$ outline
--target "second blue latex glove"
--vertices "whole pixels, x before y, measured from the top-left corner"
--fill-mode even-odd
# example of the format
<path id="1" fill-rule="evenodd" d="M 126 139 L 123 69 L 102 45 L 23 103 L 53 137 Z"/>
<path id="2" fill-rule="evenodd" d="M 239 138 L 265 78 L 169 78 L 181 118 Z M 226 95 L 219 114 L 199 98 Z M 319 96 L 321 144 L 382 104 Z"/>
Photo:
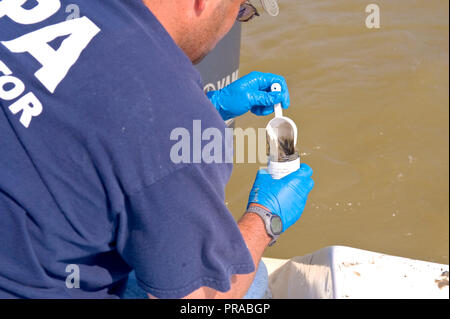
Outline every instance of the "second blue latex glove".
<path id="1" fill-rule="evenodd" d="M 279 180 L 273 179 L 267 171 L 263 169 L 259 171 L 249 197 L 248 205 L 255 203 L 263 206 L 268 209 L 271 213 L 275 214 L 281 217 L 283 228 L 283 232 L 295 223 L 301 216 L 305 207 L 308 195 L 314 186 L 314 183 L 311 177 L 313 173 L 312 169 L 307 164 L 301 164 L 300 169 L 290 174 Z"/>
<path id="2" fill-rule="evenodd" d="M 268 115 L 274 112 L 274 105 L 281 103 L 284 109 L 288 108 L 290 104 L 289 94 L 286 82 L 282 76 L 269 73 L 256 72 L 252 72 L 227 86 L 221 90 L 208 92 L 207 96 L 219 112 L 223 119 L 226 120 L 242 115 L 250 111 L 258 116 Z M 273 83 L 279 83 L 282 88 L 281 92 L 270 92 Z"/>

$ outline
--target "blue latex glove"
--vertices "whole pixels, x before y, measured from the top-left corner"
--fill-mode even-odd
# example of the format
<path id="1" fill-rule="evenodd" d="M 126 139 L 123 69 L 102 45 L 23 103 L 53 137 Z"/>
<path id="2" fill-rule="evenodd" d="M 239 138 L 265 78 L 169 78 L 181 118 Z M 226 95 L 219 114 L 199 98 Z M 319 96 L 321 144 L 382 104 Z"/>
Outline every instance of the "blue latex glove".
<path id="1" fill-rule="evenodd" d="M 272 179 L 271 175 L 265 169 L 259 170 L 249 197 L 249 204 L 254 203 L 260 204 L 273 213 L 281 217 L 283 228 L 283 232 L 295 223 L 301 216 L 305 207 L 308 195 L 314 186 L 314 182 L 311 177 L 313 173 L 312 169 L 307 164 L 301 164 L 300 169 L 283 178 L 278 180 Z"/>
<path id="2" fill-rule="evenodd" d="M 251 112 L 259 116 L 268 115 L 274 112 L 274 105 L 281 103 L 284 109 L 289 108 L 290 102 L 289 93 L 285 79 L 281 76 L 268 73 L 252 72 L 218 91 L 211 91 L 207 93 L 207 96 L 219 112 L 223 119 L 227 120 L 244 114 L 251 110 Z M 279 83 L 282 88 L 282 92 L 270 92 L 272 84 Z"/>

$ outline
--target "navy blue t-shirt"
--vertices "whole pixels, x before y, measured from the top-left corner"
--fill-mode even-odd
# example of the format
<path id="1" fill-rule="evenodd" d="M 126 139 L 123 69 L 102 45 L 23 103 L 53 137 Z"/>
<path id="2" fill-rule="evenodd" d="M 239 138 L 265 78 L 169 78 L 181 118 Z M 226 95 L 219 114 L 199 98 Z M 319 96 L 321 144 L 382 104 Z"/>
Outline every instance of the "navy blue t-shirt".
<path id="1" fill-rule="evenodd" d="M 27 1 L 22 7 L 0 0 L 0 298 L 114 298 L 122 295 L 130 271 L 134 269 L 139 283 L 144 290 L 160 298 L 180 298 L 204 285 L 222 291 L 230 289 L 230 275 L 253 272 L 254 264 L 236 223 L 224 203 L 224 189 L 231 173 L 231 163 L 179 163 L 170 156 L 176 142 L 171 136 L 176 128 L 188 132 L 193 145 L 195 137 L 194 120 L 204 128 L 216 128 L 225 136 L 225 124 L 203 92 L 199 74 L 162 26 L 140 0 L 47 0 Z"/>

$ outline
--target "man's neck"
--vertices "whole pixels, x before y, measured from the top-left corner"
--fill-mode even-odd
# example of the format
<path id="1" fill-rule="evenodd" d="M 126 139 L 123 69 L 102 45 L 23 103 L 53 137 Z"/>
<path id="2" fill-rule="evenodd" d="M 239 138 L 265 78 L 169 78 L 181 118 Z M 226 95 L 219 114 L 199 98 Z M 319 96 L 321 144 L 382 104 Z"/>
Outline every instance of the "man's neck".
<path id="1" fill-rule="evenodd" d="M 180 41 L 181 39 L 179 29 L 179 21 L 177 21 L 176 16 L 177 9 L 175 7 L 170 13 L 172 14 L 167 14 L 168 10 L 167 9 L 167 4 L 164 4 L 164 1 L 142 0 L 145 5 L 152 13 L 158 20 L 172 38 L 176 44 L 180 46 Z"/>

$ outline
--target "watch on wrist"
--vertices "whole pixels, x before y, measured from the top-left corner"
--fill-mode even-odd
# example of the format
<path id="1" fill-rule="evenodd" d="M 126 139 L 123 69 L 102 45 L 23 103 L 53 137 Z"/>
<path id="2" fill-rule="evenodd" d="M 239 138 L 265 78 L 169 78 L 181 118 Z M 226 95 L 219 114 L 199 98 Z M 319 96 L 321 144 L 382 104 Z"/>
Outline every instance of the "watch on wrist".
<path id="1" fill-rule="evenodd" d="M 275 243 L 282 232 L 283 226 L 281 218 L 277 215 L 272 213 L 268 209 L 263 206 L 258 204 L 253 203 L 248 206 L 247 213 L 254 213 L 260 216 L 263 220 L 265 224 L 266 232 L 272 239 L 269 244 L 270 247 Z"/>

